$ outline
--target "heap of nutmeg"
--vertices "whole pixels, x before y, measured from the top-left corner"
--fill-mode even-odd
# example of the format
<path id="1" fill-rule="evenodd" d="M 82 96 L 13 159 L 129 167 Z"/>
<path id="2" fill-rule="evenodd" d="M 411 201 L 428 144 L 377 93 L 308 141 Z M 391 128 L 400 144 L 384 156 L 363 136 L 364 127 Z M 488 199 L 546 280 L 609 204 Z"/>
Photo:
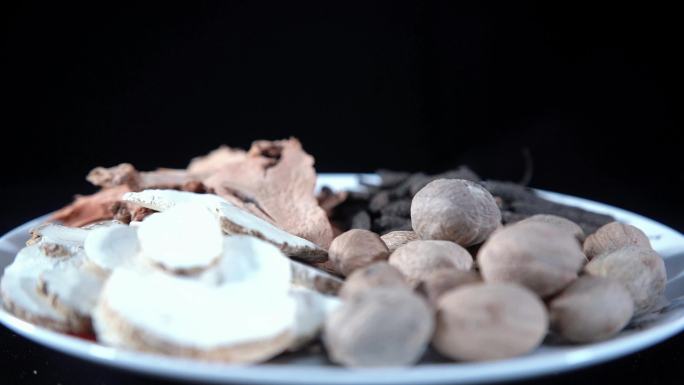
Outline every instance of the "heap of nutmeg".
<path id="1" fill-rule="evenodd" d="M 541 214 L 502 224 L 502 203 L 482 184 L 472 180 L 437 178 L 415 190 L 410 201 L 410 228 L 382 233 L 356 228 L 343 233 L 334 239 L 328 252 L 333 268 L 346 277 L 340 292 L 343 303 L 326 321 L 323 340 L 332 361 L 348 366 L 410 365 L 418 361 L 430 345 L 443 356 L 460 361 L 496 360 L 529 353 L 539 346 L 548 334 L 553 334 L 569 343 L 586 343 L 610 338 L 624 329 L 633 317 L 656 310 L 661 306 L 666 277 L 664 262 L 651 247 L 647 235 L 632 225 L 616 222 L 605 224 L 587 236 L 583 227 L 561 215 Z"/>

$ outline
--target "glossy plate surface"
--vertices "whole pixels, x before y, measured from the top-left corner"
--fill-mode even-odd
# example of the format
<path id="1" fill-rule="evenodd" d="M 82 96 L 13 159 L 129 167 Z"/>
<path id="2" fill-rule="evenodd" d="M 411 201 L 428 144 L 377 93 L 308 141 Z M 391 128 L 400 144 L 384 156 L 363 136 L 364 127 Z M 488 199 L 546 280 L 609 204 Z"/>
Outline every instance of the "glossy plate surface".
<path id="1" fill-rule="evenodd" d="M 684 236 L 675 230 L 637 214 L 599 203 L 562 194 L 540 191 L 541 195 L 551 200 L 613 215 L 619 220 L 640 227 L 650 238 L 653 246 L 664 258 L 668 273 L 667 298 L 672 302 L 663 312 L 636 323 L 613 339 L 595 344 L 571 346 L 544 346 L 529 355 L 502 361 L 479 363 L 449 363 L 432 361 L 428 358 L 415 367 L 350 370 L 330 365 L 321 356 L 291 356 L 280 358 L 272 363 L 250 366 L 214 364 L 114 349 L 84 340 L 53 332 L 20 320 L 0 308 L 0 322 L 17 333 L 38 343 L 77 357 L 107 365 L 159 376 L 220 383 L 327 384 L 421 384 L 485 382 L 518 379 L 549 373 L 556 373 L 594 364 L 622 356 L 655 344 L 684 330 Z M 0 238 L 0 269 L 4 270 L 27 239 L 29 229 L 44 221 L 46 217 L 40 217 L 14 229 Z M 318 185 L 326 185 L 336 189 L 359 189 L 358 176 L 353 174 L 321 174 Z M 378 177 L 371 175 L 363 175 L 364 180 L 373 183 Z"/>

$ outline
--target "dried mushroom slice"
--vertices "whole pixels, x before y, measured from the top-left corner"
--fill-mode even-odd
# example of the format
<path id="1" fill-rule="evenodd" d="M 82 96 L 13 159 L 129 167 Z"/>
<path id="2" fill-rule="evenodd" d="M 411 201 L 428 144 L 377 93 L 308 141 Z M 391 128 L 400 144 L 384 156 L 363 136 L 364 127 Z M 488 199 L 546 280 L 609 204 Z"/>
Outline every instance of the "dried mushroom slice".
<path id="1" fill-rule="evenodd" d="M 270 292 L 268 296 L 247 296 L 248 285 L 244 282 L 234 282 L 217 286 L 208 285 L 200 281 L 173 276 L 159 271 L 145 273 L 121 268 L 115 270 L 106 284 L 94 313 L 94 324 L 99 340 L 109 345 L 176 356 L 192 357 L 205 360 L 238 363 L 251 363 L 264 361 L 282 352 L 292 344 L 296 312 L 296 302 L 286 292 Z"/>
<path id="2" fill-rule="evenodd" d="M 137 193 L 128 193 L 124 195 L 124 200 L 158 211 L 164 211 L 179 204 L 192 203 L 203 205 L 213 211 L 220 221 L 223 231 L 229 234 L 242 234 L 251 235 L 273 244 L 280 248 L 286 254 L 310 262 L 319 262 L 327 260 L 327 252 L 312 242 L 291 234 L 248 212 L 229 203 L 220 197 L 212 194 L 200 194 L 171 190 L 147 190 Z"/>
<path id="3" fill-rule="evenodd" d="M 140 246 L 140 257 L 153 264 L 169 271 L 180 273 L 190 273 L 204 269 L 215 263 L 222 253 L 223 245 L 223 236 L 219 223 L 213 214 L 207 210 L 205 206 L 194 203 L 184 203 L 175 206 L 163 212 L 146 219 L 137 227 L 137 236 Z"/>

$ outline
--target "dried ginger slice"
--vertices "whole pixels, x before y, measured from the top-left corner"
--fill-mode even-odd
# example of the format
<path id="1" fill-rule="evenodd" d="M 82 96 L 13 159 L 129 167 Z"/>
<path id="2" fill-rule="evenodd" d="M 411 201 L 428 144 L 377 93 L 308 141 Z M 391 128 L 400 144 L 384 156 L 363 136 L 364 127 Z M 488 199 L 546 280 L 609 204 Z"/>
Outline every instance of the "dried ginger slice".
<path id="1" fill-rule="evenodd" d="M 250 211 L 258 210 L 273 223 L 288 232 L 311 241 L 327 249 L 332 239 L 332 228 L 325 212 L 319 205 L 314 194 L 316 176 L 313 157 L 306 153 L 297 139 L 292 138 L 287 140 L 254 142 L 244 159 L 223 162 L 218 170 L 202 181 L 210 190 L 232 202 L 236 196 L 251 205 Z M 188 170 L 199 169 L 203 158 L 193 160 Z"/>

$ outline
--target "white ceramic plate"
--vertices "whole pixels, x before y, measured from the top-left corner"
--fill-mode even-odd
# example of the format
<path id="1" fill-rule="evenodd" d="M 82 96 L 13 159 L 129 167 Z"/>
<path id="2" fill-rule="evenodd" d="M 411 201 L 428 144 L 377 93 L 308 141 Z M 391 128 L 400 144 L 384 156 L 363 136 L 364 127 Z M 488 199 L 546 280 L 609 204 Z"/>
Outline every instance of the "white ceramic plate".
<path id="1" fill-rule="evenodd" d="M 655 344 L 684 330 L 684 236 L 676 231 L 645 217 L 617 208 L 583 199 L 555 193 L 540 191 L 543 196 L 551 200 L 609 214 L 620 220 L 637 226 L 649 236 L 653 246 L 664 258 L 668 272 L 668 283 L 666 294 L 671 303 L 662 313 L 634 325 L 611 340 L 594 344 L 571 346 L 543 346 L 527 356 L 494 362 L 474 363 L 447 363 L 427 359 L 415 367 L 351 370 L 330 365 L 321 356 L 298 356 L 281 358 L 272 363 L 253 366 L 242 366 L 214 364 L 114 349 L 38 327 L 18 319 L 0 308 L 0 320 L 4 325 L 27 338 L 65 353 L 103 364 L 160 376 L 211 382 L 231 383 L 318 384 L 420 384 L 485 382 L 518 379 L 549 373 L 556 373 L 594 364 L 625 355 Z M 41 216 L 11 231 L 0 239 L 0 270 L 9 264 L 27 239 L 29 229 L 46 219 Z M 358 176 L 351 174 L 322 174 L 319 179 L 319 185 L 328 185 L 335 189 L 353 189 L 359 187 Z M 364 174 L 363 178 L 373 182 L 378 177 Z"/>

